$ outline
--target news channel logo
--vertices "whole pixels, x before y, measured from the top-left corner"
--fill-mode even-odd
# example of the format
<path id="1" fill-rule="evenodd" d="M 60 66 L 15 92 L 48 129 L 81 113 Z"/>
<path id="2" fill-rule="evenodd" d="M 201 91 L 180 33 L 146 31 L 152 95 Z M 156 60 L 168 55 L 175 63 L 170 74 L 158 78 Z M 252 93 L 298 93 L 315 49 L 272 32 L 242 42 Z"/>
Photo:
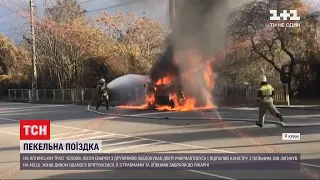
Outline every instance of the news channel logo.
<path id="1" fill-rule="evenodd" d="M 20 140 L 50 140 L 50 120 L 20 120 Z"/>
<path id="2" fill-rule="evenodd" d="M 300 133 L 282 133 L 282 140 L 300 140 Z"/>
<path id="3" fill-rule="evenodd" d="M 270 10 L 270 15 L 271 15 L 269 19 L 271 21 L 270 24 L 271 27 L 284 27 L 291 28 L 300 27 L 300 23 L 299 22 L 301 18 L 298 15 L 298 11 L 296 10 L 289 10 L 289 13 L 288 10 L 282 10 L 282 12 L 277 10 Z M 278 14 L 279 12 L 279 16 Z"/>

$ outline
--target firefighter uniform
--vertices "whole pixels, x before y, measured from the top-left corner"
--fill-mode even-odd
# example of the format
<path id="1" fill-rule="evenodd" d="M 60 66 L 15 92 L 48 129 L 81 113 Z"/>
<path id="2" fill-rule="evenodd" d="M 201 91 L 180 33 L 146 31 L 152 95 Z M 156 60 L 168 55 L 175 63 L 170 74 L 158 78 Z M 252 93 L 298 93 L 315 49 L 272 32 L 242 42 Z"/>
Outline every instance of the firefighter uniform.
<path id="1" fill-rule="evenodd" d="M 271 115 L 278 118 L 282 124 L 283 126 L 283 118 L 282 116 L 276 108 L 273 103 L 274 89 L 271 85 L 267 83 L 267 78 L 264 76 L 262 76 L 261 83 L 261 85 L 258 92 L 259 114 L 259 121 L 255 124 L 258 126 L 263 127 L 264 123 L 264 120 L 266 112 L 269 111 Z"/>
<path id="2" fill-rule="evenodd" d="M 107 111 L 109 108 L 109 99 L 107 86 L 105 82 L 105 79 L 101 79 L 97 87 L 99 96 L 99 100 L 97 106 L 96 105 L 96 109 L 97 111 L 99 107 L 104 101 L 105 103 Z"/>

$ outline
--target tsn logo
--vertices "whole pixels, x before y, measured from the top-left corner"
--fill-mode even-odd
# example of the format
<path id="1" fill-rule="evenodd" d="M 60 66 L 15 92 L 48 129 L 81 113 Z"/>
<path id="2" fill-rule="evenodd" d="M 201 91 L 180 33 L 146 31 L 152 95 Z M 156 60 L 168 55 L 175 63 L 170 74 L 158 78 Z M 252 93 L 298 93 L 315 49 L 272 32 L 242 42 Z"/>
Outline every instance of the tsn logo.
<path id="1" fill-rule="evenodd" d="M 300 133 L 282 133 L 282 140 L 300 140 Z"/>
<path id="2" fill-rule="evenodd" d="M 20 140 L 50 140 L 50 120 L 20 120 Z"/>

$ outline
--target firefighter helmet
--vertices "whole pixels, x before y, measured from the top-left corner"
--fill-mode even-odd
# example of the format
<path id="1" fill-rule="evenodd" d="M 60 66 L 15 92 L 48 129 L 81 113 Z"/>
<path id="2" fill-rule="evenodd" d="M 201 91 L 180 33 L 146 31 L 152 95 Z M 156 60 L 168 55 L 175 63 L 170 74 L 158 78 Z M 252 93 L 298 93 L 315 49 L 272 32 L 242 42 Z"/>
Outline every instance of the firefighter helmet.
<path id="1" fill-rule="evenodd" d="M 106 83 L 105 82 L 105 79 L 102 78 L 102 80 L 101 78 L 99 82 L 102 84 Z"/>
<path id="2" fill-rule="evenodd" d="M 267 77 L 263 75 L 262 77 L 261 75 L 261 82 L 267 82 Z"/>

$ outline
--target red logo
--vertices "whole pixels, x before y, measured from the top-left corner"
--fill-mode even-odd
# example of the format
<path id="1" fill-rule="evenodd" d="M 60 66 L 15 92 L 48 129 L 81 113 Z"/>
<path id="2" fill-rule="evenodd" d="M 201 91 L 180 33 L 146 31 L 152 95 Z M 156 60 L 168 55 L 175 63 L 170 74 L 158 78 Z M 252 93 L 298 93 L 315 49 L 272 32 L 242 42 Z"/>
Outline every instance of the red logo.
<path id="1" fill-rule="evenodd" d="M 287 137 L 287 134 L 284 134 L 284 137 Z"/>
<path id="2" fill-rule="evenodd" d="M 50 120 L 20 120 L 20 140 L 50 140 Z"/>

